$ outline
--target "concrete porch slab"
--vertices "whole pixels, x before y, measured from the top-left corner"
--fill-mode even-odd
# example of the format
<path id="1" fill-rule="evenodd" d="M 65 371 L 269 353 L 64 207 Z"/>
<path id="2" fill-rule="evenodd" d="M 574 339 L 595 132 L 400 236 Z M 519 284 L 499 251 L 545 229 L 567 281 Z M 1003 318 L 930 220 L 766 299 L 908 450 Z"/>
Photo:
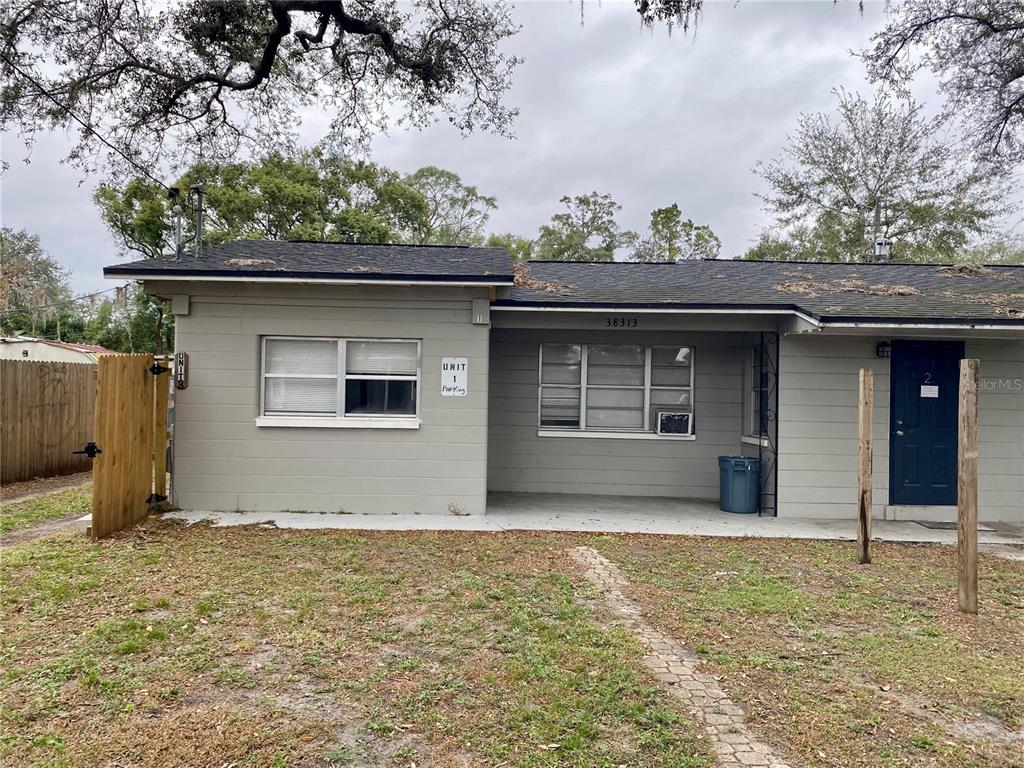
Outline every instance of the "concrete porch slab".
<path id="1" fill-rule="evenodd" d="M 720 512 L 716 502 L 665 498 L 545 494 L 498 493 L 489 495 L 487 515 L 473 516 L 435 515 L 350 515 L 327 513 L 281 512 L 277 513 L 180 511 L 165 513 L 166 517 L 190 523 L 209 521 L 216 526 L 271 524 L 281 528 L 306 529 L 504 531 L 516 530 L 609 533 L 636 533 L 726 537 L 756 537 L 834 540 L 853 540 L 856 536 L 854 520 L 771 518 Z M 956 540 L 956 531 L 929 529 L 912 522 L 877 520 L 872 522 L 874 539 L 884 541 L 954 544 Z M 979 532 L 979 542 L 985 544 L 1024 544 L 1024 526 L 1010 526 L 998 531 Z"/>

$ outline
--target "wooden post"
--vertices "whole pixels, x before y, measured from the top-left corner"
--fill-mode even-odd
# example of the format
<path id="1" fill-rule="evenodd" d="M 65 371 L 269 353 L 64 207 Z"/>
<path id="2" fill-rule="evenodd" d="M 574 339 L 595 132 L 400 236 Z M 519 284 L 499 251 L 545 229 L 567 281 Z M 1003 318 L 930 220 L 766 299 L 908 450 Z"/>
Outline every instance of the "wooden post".
<path id="1" fill-rule="evenodd" d="M 977 532 L 978 498 L 977 472 L 978 458 L 978 395 L 980 383 L 979 361 L 975 359 L 965 359 L 961 361 L 959 388 L 958 457 L 958 576 L 959 608 L 962 612 L 978 614 Z"/>
<path id="2" fill-rule="evenodd" d="M 862 367 L 859 378 L 859 461 L 858 484 L 858 560 L 862 565 L 871 563 L 872 472 L 873 383 L 873 370 Z"/>

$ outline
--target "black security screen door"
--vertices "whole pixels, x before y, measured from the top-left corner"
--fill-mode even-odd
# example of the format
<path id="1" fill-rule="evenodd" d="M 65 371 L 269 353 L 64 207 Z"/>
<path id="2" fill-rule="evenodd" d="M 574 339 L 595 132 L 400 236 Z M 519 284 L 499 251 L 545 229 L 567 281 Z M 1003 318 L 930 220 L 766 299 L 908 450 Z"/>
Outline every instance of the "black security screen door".
<path id="1" fill-rule="evenodd" d="M 899 505 L 954 505 L 957 499 L 957 461 L 958 443 L 957 430 L 959 362 L 963 356 L 963 342 L 929 341 L 894 341 L 891 362 L 891 416 L 890 453 L 891 503 Z"/>

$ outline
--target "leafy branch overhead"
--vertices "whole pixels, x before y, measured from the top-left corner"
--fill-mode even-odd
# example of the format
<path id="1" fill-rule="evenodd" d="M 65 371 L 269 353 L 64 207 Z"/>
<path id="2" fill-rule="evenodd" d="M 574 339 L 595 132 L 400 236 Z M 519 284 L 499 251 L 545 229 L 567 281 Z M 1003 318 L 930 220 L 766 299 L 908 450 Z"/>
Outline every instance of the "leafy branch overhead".
<path id="1" fill-rule="evenodd" d="M 0 15 L 0 67 L 5 85 L 0 92 L 0 129 L 20 132 L 29 142 L 37 132 L 75 126 L 80 135 L 70 158 L 87 164 L 105 144 L 119 156 L 152 168 L 161 160 L 216 161 L 232 155 L 243 145 L 252 150 L 279 150 L 296 136 L 296 110 L 313 105 L 331 115 L 328 142 L 348 149 L 393 122 L 424 126 L 442 113 L 463 132 L 481 128 L 507 134 L 516 111 L 501 104 L 518 59 L 501 51 L 501 43 L 518 31 L 503 0 L 379 0 L 358 3 L 324 0 L 188 0 L 170 5 L 92 0 L 10 0 Z M 176 154 L 187 145 L 194 155 L 182 158 Z"/>
<path id="2" fill-rule="evenodd" d="M 978 155 L 1018 163 L 1024 160 L 1024 4 L 1018 0 L 896 0 L 886 3 L 887 22 L 873 37 L 871 47 L 861 53 L 871 78 L 907 93 L 914 76 L 922 71 L 929 72 L 937 81 L 946 101 L 946 117 L 956 116 L 965 128 L 965 134 Z M 705 0 L 634 0 L 644 25 L 662 24 L 687 31 L 700 20 Z M 864 0 L 858 0 L 857 5 L 863 13 Z M 832 0 L 836 5 L 854 0 Z"/>

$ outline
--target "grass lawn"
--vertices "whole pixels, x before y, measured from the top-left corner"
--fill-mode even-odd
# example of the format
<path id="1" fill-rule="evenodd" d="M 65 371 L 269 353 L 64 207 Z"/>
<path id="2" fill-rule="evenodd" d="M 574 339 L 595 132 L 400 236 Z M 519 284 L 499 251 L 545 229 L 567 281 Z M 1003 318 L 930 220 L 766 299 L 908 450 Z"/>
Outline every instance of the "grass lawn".
<path id="1" fill-rule="evenodd" d="M 948 733 L 937 721 L 961 724 L 987 712 L 995 723 L 1019 726 L 1024 713 L 1024 564 L 982 558 L 982 616 L 975 620 L 956 615 L 951 551 L 934 547 L 878 546 L 874 567 L 857 567 L 850 544 L 547 534 L 375 533 L 195 527 L 190 529 L 152 519 L 142 531 L 94 544 L 70 533 L 13 547 L 2 553 L 3 632 L 0 636 L 0 765 L 265 766 L 711 766 L 714 759 L 687 712 L 680 711 L 639 664 L 643 651 L 624 630 L 602 630 L 597 602 L 566 549 L 587 543 L 620 565 L 634 582 L 630 592 L 652 622 L 702 653 L 705 663 L 753 713 L 752 728 L 795 765 L 1008 766 L 1024 761 L 1022 743 L 996 744 L 989 733 Z"/>
<path id="2" fill-rule="evenodd" d="M 649 619 L 699 653 L 705 667 L 755 716 L 754 727 L 771 745 L 786 745 L 789 756 L 810 765 L 891 766 L 1024 766 L 1024 564 L 983 556 L 980 560 L 980 616 L 970 617 L 956 611 L 955 549 L 949 547 L 875 544 L 872 566 L 855 565 L 853 544 L 776 540 L 657 539 L 602 537 L 596 547 L 621 567 L 632 583 L 631 593 Z"/>
<path id="3" fill-rule="evenodd" d="M 22 501 L 4 502 L 0 505 L 0 534 L 29 527 L 43 521 L 74 515 L 83 516 L 91 511 L 91 485 L 84 486 L 33 498 Z"/>
<path id="4" fill-rule="evenodd" d="M 13 548 L 4 553 L 0 765 L 311 766 L 706 766 L 712 762 L 707 747 L 683 713 L 677 712 L 639 665 L 641 649 L 626 632 L 603 632 L 577 595 L 580 588 L 564 546 L 544 536 L 489 536 L 446 534 L 382 534 L 193 528 L 150 522 L 145 534 L 93 544 L 67 534 Z"/>

